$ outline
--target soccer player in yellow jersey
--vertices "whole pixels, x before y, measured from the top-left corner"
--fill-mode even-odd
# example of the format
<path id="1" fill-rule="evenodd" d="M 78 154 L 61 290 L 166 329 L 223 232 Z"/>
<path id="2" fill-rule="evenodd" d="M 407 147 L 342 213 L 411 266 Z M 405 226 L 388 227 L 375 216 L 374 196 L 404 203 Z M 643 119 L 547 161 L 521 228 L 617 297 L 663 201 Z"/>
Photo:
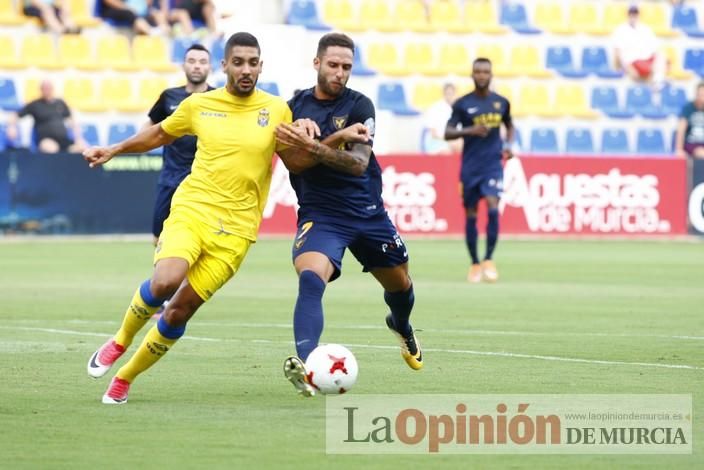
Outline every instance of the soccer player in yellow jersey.
<path id="1" fill-rule="evenodd" d="M 281 123 L 291 123 L 291 112 L 285 101 L 255 88 L 262 65 L 258 41 L 252 34 L 241 32 L 231 36 L 226 43 L 223 69 L 227 76 L 227 86 L 212 91 L 190 95 L 167 119 L 109 148 L 93 147 L 83 153 L 91 167 L 102 164 L 121 153 L 143 152 L 172 142 L 175 138 L 188 134 L 197 136 L 197 150 L 191 173 L 178 187 L 172 201 L 171 210 L 155 250 L 153 275 L 136 290 L 118 332 L 91 356 L 87 368 L 88 374 L 95 378 L 103 376 L 130 345 L 136 333 L 144 326 L 166 298 L 172 297 L 165 311 L 126 364 L 118 370 L 102 399 L 105 404 L 126 403 L 129 387 L 136 377 L 158 361 L 184 333 L 186 324 L 200 306 L 236 273 L 250 246 L 255 240 L 270 185 L 273 152 L 277 151 L 287 165 L 296 157 L 277 146 L 274 130 Z"/>

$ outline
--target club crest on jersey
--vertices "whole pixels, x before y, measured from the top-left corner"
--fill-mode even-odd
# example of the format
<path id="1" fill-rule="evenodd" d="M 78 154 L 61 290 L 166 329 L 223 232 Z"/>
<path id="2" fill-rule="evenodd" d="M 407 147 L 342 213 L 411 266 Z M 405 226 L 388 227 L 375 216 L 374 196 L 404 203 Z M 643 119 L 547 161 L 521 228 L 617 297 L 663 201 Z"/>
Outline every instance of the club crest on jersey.
<path id="1" fill-rule="evenodd" d="M 258 118 L 257 122 L 260 127 L 267 127 L 269 123 L 269 119 L 270 115 L 268 109 L 264 108 L 259 111 Z"/>
<path id="2" fill-rule="evenodd" d="M 495 110 L 500 110 L 501 108 L 501 102 L 497 101 L 492 103 Z"/>
<path id="3" fill-rule="evenodd" d="M 333 117 L 333 123 L 336 129 L 340 129 L 344 128 L 345 125 L 348 118 L 348 114 L 344 116 L 338 117 Z"/>

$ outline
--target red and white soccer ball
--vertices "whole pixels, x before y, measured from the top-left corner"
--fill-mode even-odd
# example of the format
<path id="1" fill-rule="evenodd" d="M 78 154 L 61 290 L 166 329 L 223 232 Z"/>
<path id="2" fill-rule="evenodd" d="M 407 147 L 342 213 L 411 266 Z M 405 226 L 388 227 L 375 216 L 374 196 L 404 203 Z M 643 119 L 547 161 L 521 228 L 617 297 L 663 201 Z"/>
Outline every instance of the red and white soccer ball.
<path id="1" fill-rule="evenodd" d="M 345 347 L 338 344 L 327 344 L 319 346 L 311 352 L 307 359 L 305 364 L 309 382 L 319 393 L 326 394 L 341 394 L 350 390 L 354 385 L 356 381 L 358 373 L 358 366 L 355 356 Z"/>

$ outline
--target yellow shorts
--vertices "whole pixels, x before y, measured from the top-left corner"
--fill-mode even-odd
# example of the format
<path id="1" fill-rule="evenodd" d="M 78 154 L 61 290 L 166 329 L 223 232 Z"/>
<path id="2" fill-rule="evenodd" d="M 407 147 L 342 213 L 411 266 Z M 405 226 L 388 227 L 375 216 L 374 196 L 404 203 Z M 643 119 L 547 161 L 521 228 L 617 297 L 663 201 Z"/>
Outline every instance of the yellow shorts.
<path id="1" fill-rule="evenodd" d="M 219 231 L 201 221 L 186 210 L 175 208 L 166 220 L 155 251 L 154 264 L 161 259 L 177 257 L 184 259 L 188 262 L 189 268 L 187 275 L 188 281 L 199 296 L 206 301 L 236 273 L 245 257 L 252 242 L 237 235 Z"/>

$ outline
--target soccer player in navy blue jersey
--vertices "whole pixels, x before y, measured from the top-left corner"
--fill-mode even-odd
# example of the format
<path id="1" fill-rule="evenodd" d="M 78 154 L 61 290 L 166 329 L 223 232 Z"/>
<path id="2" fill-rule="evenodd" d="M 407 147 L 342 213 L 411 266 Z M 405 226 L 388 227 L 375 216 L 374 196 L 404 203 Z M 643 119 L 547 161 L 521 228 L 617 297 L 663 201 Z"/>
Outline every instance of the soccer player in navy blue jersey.
<path id="1" fill-rule="evenodd" d="M 507 99 L 490 90 L 492 75 L 491 62 L 485 58 L 477 58 L 473 63 L 472 77 L 475 85 L 474 91 L 458 99 L 452 107 L 452 114 L 447 124 L 445 135 L 446 140 L 463 138 L 461 174 L 461 191 L 466 214 L 466 242 L 472 263 L 467 277 L 468 281 L 474 283 L 483 281 L 494 282 L 498 280 L 498 272 L 492 258 L 498 240 L 499 230 L 499 211 L 498 207 L 503 188 L 503 173 L 502 160 L 512 158 L 512 145 L 514 137 L 514 129 L 510 112 L 510 104 Z M 478 203 L 483 197 L 486 202 L 488 210 L 487 236 L 485 256 L 480 265 L 477 246 L 478 232 L 476 223 Z M 503 123 L 506 130 L 506 139 L 504 144 L 500 134 L 500 128 Z"/>
<path id="2" fill-rule="evenodd" d="M 157 193 L 153 216 L 152 229 L 155 246 L 163 228 L 163 224 L 170 212 L 171 201 L 176 189 L 183 179 L 190 173 L 196 150 L 197 138 L 191 135 L 186 135 L 175 140 L 170 144 L 163 147 L 163 167 L 158 180 Z M 183 68 L 186 79 L 186 85 L 167 89 L 163 91 L 156 102 L 148 113 L 149 121 L 144 127 L 149 127 L 161 122 L 174 112 L 180 103 L 193 93 L 198 93 L 213 90 L 206 82 L 211 69 L 210 54 L 207 48 L 199 44 L 192 44 L 185 53 Z"/>
<path id="3" fill-rule="evenodd" d="M 390 310 L 385 323 L 400 341 L 402 356 L 410 367 L 416 370 L 422 367 L 422 353 L 409 320 L 414 301 L 413 287 L 408 272 L 408 253 L 405 245 L 388 216 L 381 198 L 382 187 L 381 170 L 372 150 L 376 110 L 368 97 L 345 86 L 351 74 L 354 55 L 354 42 L 345 34 L 329 33 L 320 39 L 314 65 L 318 75 L 316 87 L 300 91 L 288 102 L 295 120 L 308 119 L 318 132 L 320 139 L 311 138 L 304 127 L 280 124 L 276 131 L 279 141 L 300 151 L 298 167 L 292 169 L 290 179 L 298 198 L 298 229 L 292 247 L 293 264 L 299 277 L 299 290 L 294 312 L 294 333 L 297 355 L 288 358 L 284 365 L 285 375 L 304 396 L 315 394 L 315 389 L 307 380 L 304 362 L 311 351 L 317 347 L 323 328 L 322 297 L 327 284 L 341 276 L 342 258 L 347 248 L 360 263 L 365 272 L 370 272 L 384 288 L 384 298 Z"/>

